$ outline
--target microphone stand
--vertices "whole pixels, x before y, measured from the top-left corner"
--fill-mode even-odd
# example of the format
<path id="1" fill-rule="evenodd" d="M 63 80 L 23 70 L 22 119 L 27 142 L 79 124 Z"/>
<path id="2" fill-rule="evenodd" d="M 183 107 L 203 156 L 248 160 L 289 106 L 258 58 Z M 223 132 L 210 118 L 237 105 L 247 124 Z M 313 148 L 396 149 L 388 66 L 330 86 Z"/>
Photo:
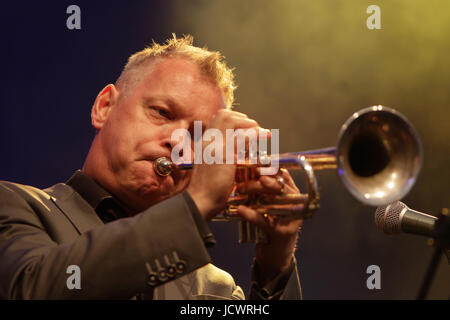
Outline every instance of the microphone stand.
<path id="1" fill-rule="evenodd" d="M 435 248 L 426 273 L 419 292 L 417 296 L 417 300 L 423 300 L 427 297 L 428 293 L 430 287 L 436 272 L 442 254 L 445 253 L 447 256 L 450 265 L 450 217 L 448 209 L 444 207 L 441 211 L 435 224 Z"/>

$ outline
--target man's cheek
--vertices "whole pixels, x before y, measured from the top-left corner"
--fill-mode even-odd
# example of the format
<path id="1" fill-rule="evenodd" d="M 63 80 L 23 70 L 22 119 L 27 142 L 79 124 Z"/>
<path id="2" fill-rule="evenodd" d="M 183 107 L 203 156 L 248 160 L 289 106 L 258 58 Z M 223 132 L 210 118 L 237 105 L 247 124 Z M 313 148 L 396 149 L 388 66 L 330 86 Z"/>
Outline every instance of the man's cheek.
<path id="1" fill-rule="evenodd" d="M 192 176 L 192 170 L 188 170 L 190 171 L 186 171 L 182 172 L 182 174 L 181 179 L 180 179 L 178 184 L 181 189 L 182 189 L 186 188 L 189 184 Z"/>

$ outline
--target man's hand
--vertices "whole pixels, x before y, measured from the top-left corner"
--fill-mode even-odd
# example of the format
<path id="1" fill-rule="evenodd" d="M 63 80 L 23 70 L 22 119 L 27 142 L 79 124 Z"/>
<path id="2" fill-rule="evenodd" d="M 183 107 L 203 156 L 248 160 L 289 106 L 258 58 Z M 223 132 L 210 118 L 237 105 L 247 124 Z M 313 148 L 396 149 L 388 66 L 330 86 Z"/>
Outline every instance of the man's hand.
<path id="1" fill-rule="evenodd" d="M 270 216 L 264 217 L 263 213 L 245 206 L 238 206 L 238 213 L 246 220 L 259 226 L 268 234 L 269 242 L 268 244 L 257 243 L 255 249 L 255 258 L 261 272 L 260 279 L 263 285 L 269 282 L 279 274 L 289 268 L 295 251 L 298 237 L 298 232 L 302 225 L 302 220 L 295 220 L 283 218 L 277 218 Z M 243 193 L 251 193 L 280 194 L 281 191 L 286 194 L 296 194 L 300 193 L 288 171 L 281 168 L 277 176 L 281 176 L 285 182 L 284 188 L 275 176 L 260 176 L 258 180 L 252 181 L 245 185 L 240 185 L 238 190 Z"/>
<path id="2" fill-rule="evenodd" d="M 226 164 L 226 144 L 223 140 L 223 164 L 207 164 L 203 163 L 194 166 L 192 176 L 187 191 L 194 201 L 203 217 L 207 220 L 211 219 L 225 208 L 228 198 L 234 186 L 236 168 L 236 164 Z M 256 121 L 248 118 L 248 116 L 242 113 L 226 110 L 220 110 L 212 120 L 207 129 L 214 128 L 220 130 L 224 139 L 225 140 L 226 134 L 226 129 L 255 129 L 257 133 L 261 129 Z M 204 141 L 203 146 L 203 150 L 209 143 Z M 234 163 L 236 163 L 236 147 L 235 150 L 235 159 Z"/>
<path id="3" fill-rule="evenodd" d="M 269 244 L 257 244 L 255 248 L 255 257 L 261 272 L 261 280 L 265 283 L 271 280 L 289 267 L 295 250 L 299 230 L 303 221 L 269 217 L 265 218 L 262 213 L 245 206 L 238 206 L 238 214 L 246 220 L 259 226 L 266 231 L 269 237 Z M 224 209 L 235 183 L 236 164 L 231 164 L 226 164 L 226 144 L 224 140 L 223 158 L 223 164 L 195 164 L 187 191 L 195 202 L 201 214 L 206 220 L 210 220 Z M 246 184 L 238 185 L 238 192 L 243 193 L 261 193 L 278 195 L 282 191 L 286 193 L 300 193 L 287 170 L 281 169 L 277 175 L 283 178 L 286 184 L 282 186 L 275 176 L 260 176 L 257 180 L 253 180 Z M 220 130 L 225 140 L 226 134 L 226 129 L 255 129 L 258 133 L 261 128 L 256 121 L 248 118 L 246 114 L 227 110 L 220 110 L 206 129 L 213 128 Z M 209 143 L 203 141 L 203 150 Z M 236 163 L 236 147 L 235 149 L 235 163 Z"/>

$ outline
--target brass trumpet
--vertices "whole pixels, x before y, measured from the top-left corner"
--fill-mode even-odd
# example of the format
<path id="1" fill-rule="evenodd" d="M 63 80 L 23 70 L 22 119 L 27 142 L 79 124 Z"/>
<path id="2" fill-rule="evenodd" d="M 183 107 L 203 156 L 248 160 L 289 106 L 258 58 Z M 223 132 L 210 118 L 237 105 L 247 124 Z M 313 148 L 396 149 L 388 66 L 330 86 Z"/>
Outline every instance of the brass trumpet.
<path id="1" fill-rule="evenodd" d="M 263 232 L 234 214 L 238 205 L 243 204 L 256 209 L 264 209 L 268 215 L 297 219 L 309 219 L 319 207 L 319 193 L 314 170 L 332 169 L 337 171 L 345 187 L 356 199 L 365 204 L 373 206 L 385 205 L 403 198 L 414 185 L 422 164 L 422 146 L 418 135 L 410 122 L 399 112 L 383 106 L 373 106 L 354 113 L 342 126 L 335 147 L 291 153 L 286 153 L 269 157 L 271 161 L 278 161 L 280 168 L 302 171 L 306 182 L 306 192 L 299 194 L 266 195 L 262 194 L 240 194 L 236 187 L 229 198 L 226 210 L 215 218 L 219 221 L 240 220 L 240 242 L 257 242 L 266 240 Z M 163 157 L 155 161 L 155 171 L 160 175 L 168 175 L 174 170 L 193 169 L 192 163 L 175 164 L 167 158 Z M 236 183 L 248 181 L 255 178 L 257 165 L 251 164 L 237 164 Z"/>

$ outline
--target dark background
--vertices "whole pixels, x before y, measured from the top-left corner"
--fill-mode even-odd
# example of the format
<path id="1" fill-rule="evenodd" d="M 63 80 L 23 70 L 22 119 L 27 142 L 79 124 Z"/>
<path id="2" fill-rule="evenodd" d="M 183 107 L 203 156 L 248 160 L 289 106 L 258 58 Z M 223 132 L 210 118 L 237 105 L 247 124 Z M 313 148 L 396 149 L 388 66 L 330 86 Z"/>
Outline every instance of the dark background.
<path id="1" fill-rule="evenodd" d="M 449 207 L 450 103 L 450 4 L 447 0 L 411 1 L 346 1 L 342 0 L 316 1 L 240 1 L 236 0 L 202 1 L 49 1 L 3 2 L 1 10 L 2 67 L 0 105 L 0 179 L 44 188 L 68 179 L 75 170 L 81 167 L 94 135 L 90 122 L 90 108 L 98 92 L 107 84 L 115 81 L 130 54 L 142 49 L 152 41 L 162 42 L 174 32 L 178 35 L 193 34 L 196 45 L 221 51 L 235 71 L 239 87 L 236 93 L 238 110 L 247 113 L 265 127 L 280 129 L 280 152 L 297 151 L 334 145 L 340 126 L 355 111 L 368 106 L 382 104 L 399 110 L 413 123 L 422 139 L 424 150 L 423 168 L 415 186 L 403 201 L 410 207 L 436 215 L 442 207 Z M 306 221 L 297 256 L 305 299 L 414 299 L 433 251 L 424 238 L 410 235 L 387 236 L 376 230 L 373 220 L 374 209 L 360 204 L 349 195 L 334 172 L 318 172 L 318 177 L 322 192 L 321 210 L 310 220 Z M 211 254 L 216 265 L 230 272 L 246 292 L 249 288 L 252 245 L 237 245 L 237 233 L 235 223 L 213 223 L 212 227 L 218 241 Z M 443 257 L 429 296 L 435 299 L 450 299 L 450 268 Z M 368 30 L 366 8 L 371 4 L 380 5 L 382 30 Z M 74 3 L 81 8 L 81 30 L 68 30 L 66 8 Z M 368 290 L 366 268 L 373 264 L 381 267 L 381 290 Z"/>

